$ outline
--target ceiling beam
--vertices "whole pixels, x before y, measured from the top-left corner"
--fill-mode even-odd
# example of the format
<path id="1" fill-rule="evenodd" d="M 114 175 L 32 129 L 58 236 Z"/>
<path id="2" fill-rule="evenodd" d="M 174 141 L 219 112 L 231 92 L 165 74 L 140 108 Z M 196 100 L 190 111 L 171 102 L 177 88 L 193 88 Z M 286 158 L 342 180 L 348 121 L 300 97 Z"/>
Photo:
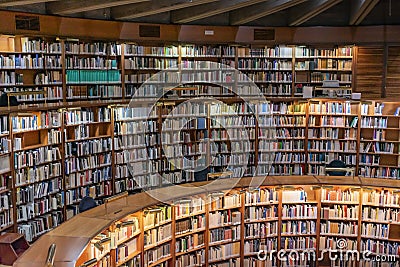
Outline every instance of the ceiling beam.
<path id="1" fill-rule="evenodd" d="M 231 25 L 242 25 L 267 16 L 271 15 L 275 13 L 297 5 L 304 2 L 309 1 L 307 0 L 270 0 L 262 4 L 254 6 L 249 9 L 240 10 L 231 15 Z"/>
<path id="2" fill-rule="evenodd" d="M 66 0 L 55 3 L 49 3 L 48 8 L 49 12 L 53 14 L 64 15 L 68 15 L 83 12 L 101 9 L 114 7 L 119 6 L 132 4 L 151 1 L 152 0 L 113 0 L 109 1 L 105 0 L 85 0 L 84 4 L 81 0 Z"/>
<path id="3" fill-rule="evenodd" d="M 228 12 L 238 9 L 246 7 L 260 3 L 265 2 L 265 0 L 226 0 L 204 6 L 199 9 L 195 9 L 181 10 L 178 12 L 171 15 L 172 22 L 180 24 L 188 23 L 199 20 L 207 18 L 213 16 Z"/>
<path id="4" fill-rule="evenodd" d="M 359 25 L 364 19 L 372 10 L 376 5 L 379 1 L 380 0 L 356 0 L 352 1 L 355 2 L 352 8 L 349 25 Z"/>
<path id="5" fill-rule="evenodd" d="M 219 0 L 196 0 L 180 2 L 176 2 L 171 4 L 171 1 L 165 0 L 160 0 L 158 1 L 154 1 L 127 9 L 117 8 L 112 10 L 112 16 L 114 19 L 121 20 L 134 19 L 149 16 L 180 9 L 191 7 L 197 7 L 197 6 L 214 2 L 221 1 Z"/>
<path id="6" fill-rule="evenodd" d="M 289 26 L 299 26 L 314 17 L 320 14 L 334 6 L 342 2 L 344 0 L 314 0 L 307 2 L 305 7 L 300 9 L 301 14 L 297 15 L 295 19 L 291 22 L 290 21 Z"/>
<path id="7" fill-rule="evenodd" d="M 58 1 L 60 0 L 1 0 L 0 3 L 0 7 L 8 7 L 17 6 L 33 4 L 48 2 Z"/>

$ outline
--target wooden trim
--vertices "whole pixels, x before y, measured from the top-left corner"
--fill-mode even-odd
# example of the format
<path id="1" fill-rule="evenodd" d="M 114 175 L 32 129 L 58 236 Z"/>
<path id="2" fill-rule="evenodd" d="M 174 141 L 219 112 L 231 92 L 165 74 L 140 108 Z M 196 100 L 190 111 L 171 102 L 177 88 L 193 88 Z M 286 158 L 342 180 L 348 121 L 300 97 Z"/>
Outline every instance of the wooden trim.
<path id="1" fill-rule="evenodd" d="M 150 43 L 183 43 L 187 42 L 216 43 L 261 44 L 334 44 L 382 44 L 383 42 L 392 43 L 400 43 L 400 26 L 396 25 L 363 26 L 351 27 L 260 27 L 238 26 L 215 26 L 181 25 L 147 24 L 160 26 L 161 38 L 147 38 L 139 36 L 139 25 L 147 25 L 144 23 L 140 23 L 96 20 L 55 16 L 45 15 L 39 15 L 41 27 L 40 31 L 15 30 L 15 15 L 29 15 L 29 13 L 5 11 L 0 11 L 0 15 L 2 19 L 0 26 L 0 32 L 3 34 L 8 34 L 34 36 L 44 36 L 87 39 L 92 40 L 127 40 L 135 42 Z M 254 29 L 275 29 L 275 40 L 269 41 L 256 41 L 252 38 Z M 204 28 L 215 30 L 214 36 L 204 36 Z"/>
<path id="2" fill-rule="evenodd" d="M 383 69 L 382 85 L 381 92 L 381 97 L 384 98 L 387 96 L 386 87 L 387 80 L 388 68 L 388 51 L 389 49 L 387 44 L 385 44 L 383 50 L 384 48 L 384 52 L 383 59 L 384 63 L 382 67 Z"/>

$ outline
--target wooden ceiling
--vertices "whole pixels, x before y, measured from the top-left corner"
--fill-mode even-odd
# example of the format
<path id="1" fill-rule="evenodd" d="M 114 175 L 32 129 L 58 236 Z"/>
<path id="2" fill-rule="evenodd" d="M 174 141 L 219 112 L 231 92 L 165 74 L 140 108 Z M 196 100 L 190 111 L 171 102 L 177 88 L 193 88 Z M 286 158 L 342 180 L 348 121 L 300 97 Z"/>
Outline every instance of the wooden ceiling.
<path id="1" fill-rule="evenodd" d="M 96 19 L 154 23 L 214 25 L 232 25 L 265 26 L 277 27 L 282 26 L 328 26 L 375 25 L 400 25 L 400 0 L 395 0 L 0 0 L 0 9 L 5 10 L 20 11 L 43 14 Z"/>

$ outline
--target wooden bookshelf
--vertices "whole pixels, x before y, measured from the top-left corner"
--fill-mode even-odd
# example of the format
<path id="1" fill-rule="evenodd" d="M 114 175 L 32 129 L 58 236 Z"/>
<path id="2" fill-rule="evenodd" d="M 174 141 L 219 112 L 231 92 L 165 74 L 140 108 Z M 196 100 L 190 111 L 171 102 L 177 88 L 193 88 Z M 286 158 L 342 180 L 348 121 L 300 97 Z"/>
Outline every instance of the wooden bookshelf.
<path id="1" fill-rule="evenodd" d="M 247 231 L 240 231 L 238 248 L 239 254 L 224 254 L 217 258 L 206 258 L 204 252 L 217 246 L 225 246 L 236 242 L 224 240 L 212 243 L 206 237 L 204 245 L 181 251 L 170 250 L 169 254 L 162 253 L 146 265 L 166 263 L 181 266 L 190 262 L 195 265 L 199 264 L 198 260 L 205 261 L 201 265 L 211 266 L 217 263 L 230 262 L 238 267 L 240 262 L 256 263 L 256 259 L 251 255 L 263 247 L 252 246 L 253 250 L 248 251 L 251 242 L 264 240 L 266 247 L 276 246 L 285 248 L 284 238 L 310 238 L 314 236 L 326 241 L 309 241 L 311 246 L 318 252 L 328 245 L 332 248 L 336 245 L 335 240 L 346 237 L 348 249 L 365 250 L 365 242 L 372 240 L 382 240 L 393 244 L 399 241 L 395 233 L 397 226 L 395 222 L 386 220 L 380 222 L 378 217 L 365 217 L 375 215 L 365 210 L 372 209 L 400 209 L 399 202 L 398 181 L 393 184 L 394 188 L 387 187 L 386 182 L 380 185 L 370 186 L 371 179 L 365 178 L 354 180 L 349 185 L 343 186 L 344 181 L 348 181 L 347 177 L 336 177 L 326 184 L 317 180 L 302 186 L 290 186 L 290 181 L 302 180 L 301 176 L 291 176 L 284 187 L 271 185 L 267 180 L 257 188 L 249 188 L 245 186 L 253 178 L 244 178 L 240 180 L 241 187 L 227 188 L 227 183 L 209 182 L 207 189 L 211 195 L 198 186 L 205 186 L 208 182 L 188 184 L 187 190 L 183 191 L 171 187 L 156 189 L 153 193 L 159 196 L 164 196 L 162 204 L 145 193 L 128 196 L 126 206 L 119 203 L 109 203 L 108 212 L 106 216 L 104 206 L 97 207 L 84 214 L 79 214 L 35 242 L 27 252 L 16 261 L 15 266 L 24 266 L 28 264 L 44 262 L 46 255 L 44 248 L 50 241 L 62 246 L 66 249 L 56 254 L 55 263 L 66 260 L 73 262 L 75 267 L 92 259 L 99 264 L 104 262 L 108 266 L 119 266 L 124 262 L 138 263 L 147 258 L 146 251 L 151 251 L 150 247 L 145 247 L 141 241 L 149 230 L 176 224 L 183 220 L 204 217 L 205 228 L 190 228 L 183 234 L 172 227 L 172 237 L 157 241 L 166 244 L 180 242 L 185 238 L 202 233 L 206 236 L 212 233 L 216 228 L 209 224 L 216 211 L 228 215 L 232 209 L 240 212 L 245 215 L 237 219 L 242 230 L 247 229 L 253 224 L 262 224 L 271 226 L 263 235 L 250 236 Z M 285 206 L 302 207 L 308 207 L 304 212 L 293 216 L 290 220 L 299 220 L 300 225 L 312 223 L 309 219 L 302 222 L 301 218 L 312 217 L 317 227 L 293 228 L 288 232 L 281 227 L 289 221 L 284 216 Z M 265 208 L 274 208 L 277 213 L 276 217 L 270 214 L 256 218 L 257 222 L 247 221 L 247 209 Z M 353 212 L 355 221 L 349 220 L 341 221 L 336 219 L 335 206 L 358 208 Z M 387 236 L 370 233 L 366 235 L 367 227 L 385 225 L 389 225 L 388 230 L 381 232 Z M 117 261 L 114 255 L 120 255 L 123 244 L 128 244 L 128 249 L 122 261 Z M 271 261 L 262 261 L 258 263 L 264 266 L 281 266 L 278 259 Z M 71 227 L 84 223 L 92 227 L 70 232 Z M 372 251 L 380 255 L 399 255 L 393 251 Z M 314 266 L 326 266 L 324 261 L 316 261 Z M 236 227 L 233 222 L 230 227 L 222 225 L 217 226 L 224 228 Z M 153 222 L 145 227 L 144 221 Z M 328 213 L 334 217 L 324 218 Z M 150 214 L 153 219 L 144 219 Z M 212 202 L 205 201 L 211 196 Z M 174 195 L 168 194 L 173 189 Z M 325 209 L 333 209 L 327 213 Z M 122 211 L 116 214 L 114 210 Z M 231 217 L 223 217 L 224 220 Z M 307 229 L 314 231 L 309 233 Z M 130 244 L 131 240 L 137 240 Z M 70 251 L 67 255 L 64 251 Z M 236 264 L 233 258 L 237 258 Z M 304 264 L 299 262 L 292 264 Z M 276 227 L 271 225 L 277 223 Z"/>
<path id="2" fill-rule="evenodd" d="M 383 177 L 388 183 L 399 177 L 399 132 L 398 102 L 364 101 L 357 102 L 345 100 L 317 99 L 306 101 L 268 101 L 264 103 L 245 105 L 237 99 L 232 99 L 229 104 L 220 105 L 199 102 L 181 105 L 182 100 L 161 100 L 155 108 L 147 107 L 145 101 L 136 107 L 127 108 L 124 103 L 109 105 L 105 102 L 88 102 L 54 106 L 50 103 L 32 108 L 31 112 L 23 112 L 19 106 L 3 112 L 2 118 L 3 170 L 1 195 L 3 208 L 1 212 L 3 223 L 1 231 L 16 231 L 25 225 L 17 211 L 27 207 L 25 201 L 11 207 L 12 200 L 21 197 L 21 192 L 31 192 L 36 187 L 55 183 L 57 189 L 27 202 L 33 204 L 51 200 L 53 208 L 30 217 L 27 222 L 50 216 L 52 221 L 47 230 L 76 214 L 78 201 L 86 195 L 90 195 L 100 202 L 106 197 L 124 191 L 136 192 L 161 186 L 191 182 L 200 179 L 193 176 L 183 175 L 186 171 L 180 167 L 172 170 L 162 165 L 168 155 L 165 145 L 184 147 L 183 155 L 204 157 L 208 163 L 212 163 L 209 174 L 219 177 L 222 171 L 232 178 L 244 175 L 282 175 L 274 182 L 284 184 L 288 175 L 304 175 L 304 179 L 313 179 L 314 174 L 319 181 L 324 181 L 324 166 L 333 159 L 352 159 L 346 163 L 355 170 L 348 175 L 356 175 L 349 181 L 363 177 L 377 178 L 377 184 Z M 46 180 L 27 180 L 25 170 L 34 169 L 31 165 L 18 168 L 18 157 L 29 157 L 43 150 L 56 156 L 39 164 L 37 168 L 50 168 L 53 175 Z M 248 168 L 228 168 L 234 161 L 216 166 L 212 159 L 221 148 L 213 149 L 206 137 L 217 145 L 224 144 L 228 156 L 231 150 L 235 155 L 248 153 L 251 160 L 244 163 Z M 243 145 L 248 142 L 250 146 L 238 148 L 238 136 L 232 139 L 217 137 L 212 131 L 225 131 L 219 124 L 223 124 L 233 133 L 243 132 L 250 138 Z M 313 150 L 312 143 L 338 142 L 339 150 Z M 181 126 L 189 139 L 180 139 L 178 143 L 170 138 L 179 133 Z M 169 120 L 177 125 L 169 130 L 160 125 Z M 127 164 L 141 168 L 142 172 L 130 172 Z M 315 153 L 322 154 L 320 163 L 312 159 Z M 240 119 L 244 127 L 239 128 L 235 119 Z M 188 150 L 192 143 L 199 144 L 194 150 Z M 165 115 L 175 109 L 174 114 L 170 119 Z M 46 231 L 42 230 L 31 236 L 39 236 Z M 318 171 L 314 172 L 313 165 L 318 166 Z M 151 166 L 142 164 L 147 161 L 151 162 Z M 131 154 L 128 159 L 124 149 Z M 150 148 L 154 154 L 147 154 Z M 199 119 L 204 120 L 199 127 Z M 22 122 L 27 125 L 21 129 Z M 170 142 L 166 142 L 168 133 Z M 269 120 L 274 123 L 265 124 Z"/>

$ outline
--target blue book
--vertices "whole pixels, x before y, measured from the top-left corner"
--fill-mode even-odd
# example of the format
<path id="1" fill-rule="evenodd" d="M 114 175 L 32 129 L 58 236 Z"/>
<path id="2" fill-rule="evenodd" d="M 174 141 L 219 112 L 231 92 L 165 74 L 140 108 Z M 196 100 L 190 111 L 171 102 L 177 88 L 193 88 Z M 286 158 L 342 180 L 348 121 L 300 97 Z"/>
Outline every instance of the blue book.
<path id="1" fill-rule="evenodd" d="M 197 121 L 197 128 L 200 129 L 206 129 L 206 119 L 204 118 L 198 118 Z"/>

